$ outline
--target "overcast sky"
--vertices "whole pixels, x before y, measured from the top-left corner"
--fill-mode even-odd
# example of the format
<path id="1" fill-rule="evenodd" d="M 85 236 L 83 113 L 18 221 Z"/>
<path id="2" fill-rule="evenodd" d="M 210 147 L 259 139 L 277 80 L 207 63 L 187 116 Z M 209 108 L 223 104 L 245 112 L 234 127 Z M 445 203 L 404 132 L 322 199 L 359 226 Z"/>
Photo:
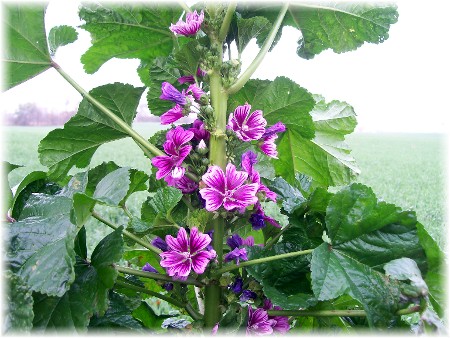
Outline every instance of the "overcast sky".
<path id="1" fill-rule="evenodd" d="M 389 39 L 380 45 L 366 44 L 355 51 L 341 54 L 326 51 L 311 60 L 304 60 L 296 55 L 297 39 L 301 33 L 290 27 L 284 29 L 282 38 L 274 50 L 268 54 L 253 78 L 272 79 L 281 75 L 287 76 L 311 92 L 323 95 L 329 101 L 335 99 L 345 101 L 353 106 L 358 116 L 358 131 L 446 132 L 448 127 L 447 117 L 450 112 L 447 103 L 450 53 L 447 46 L 449 42 L 448 15 L 450 7 L 446 0 L 416 1 L 398 1 L 399 21 L 391 27 Z M 51 69 L 37 77 L 2 94 L 1 113 L 14 111 L 21 103 L 34 102 L 51 111 L 76 108 L 82 97 L 55 71 Z M 82 86 L 88 90 L 103 84 L 118 81 L 138 86 L 142 84 L 135 71 L 140 61 L 114 59 L 106 63 L 93 75 L 85 74 L 79 57 L 90 47 L 89 34 L 78 27 L 79 38 L 74 44 L 59 48 L 54 59 Z M 76 27 L 81 24 L 77 14 L 78 1 L 50 1 L 46 16 L 46 27 L 48 32 L 54 26 L 65 24 Z M 243 70 L 259 51 L 253 41 L 243 54 Z"/>

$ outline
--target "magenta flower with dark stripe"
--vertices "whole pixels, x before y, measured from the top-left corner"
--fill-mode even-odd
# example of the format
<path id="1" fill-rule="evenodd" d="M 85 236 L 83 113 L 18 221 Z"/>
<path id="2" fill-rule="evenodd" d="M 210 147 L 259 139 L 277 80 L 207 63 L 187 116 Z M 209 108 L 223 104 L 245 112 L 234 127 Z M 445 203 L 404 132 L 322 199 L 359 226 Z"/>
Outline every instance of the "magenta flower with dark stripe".
<path id="1" fill-rule="evenodd" d="M 161 123 L 162 125 L 170 124 L 177 121 L 178 120 L 184 116 L 183 112 L 183 108 L 178 104 L 175 105 L 175 106 L 166 112 L 160 117 Z"/>
<path id="2" fill-rule="evenodd" d="M 186 14 L 186 22 L 180 20 L 175 24 L 171 24 L 169 29 L 174 33 L 186 36 L 191 36 L 196 34 L 200 29 L 202 23 L 204 19 L 204 14 L 203 9 L 199 15 L 196 11 Z"/>
<path id="3" fill-rule="evenodd" d="M 180 84 L 189 83 L 193 84 L 195 83 L 195 79 L 193 75 L 186 75 L 188 76 L 183 76 L 177 79 Z M 197 78 L 206 76 L 207 74 L 206 72 L 199 68 L 198 68 L 196 73 L 197 77 Z"/>
<path id="4" fill-rule="evenodd" d="M 272 326 L 274 323 L 274 321 L 269 319 L 267 312 L 263 308 L 259 308 L 254 311 L 250 305 L 248 308 L 248 320 L 246 332 L 247 335 L 265 335 L 272 334 L 273 330 Z"/>
<path id="5" fill-rule="evenodd" d="M 205 93 L 200 87 L 199 87 L 194 83 L 189 86 L 186 92 L 189 93 L 191 93 L 195 100 L 200 100 L 201 96 L 206 94 Z"/>
<path id="6" fill-rule="evenodd" d="M 272 320 L 272 327 L 274 332 L 281 333 L 285 333 L 289 331 L 290 329 L 289 318 L 285 316 L 268 316 L 269 320 Z M 266 310 L 284 310 L 279 306 L 273 306 L 272 302 L 268 299 L 265 299 L 263 303 L 263 309 Z"/>
<path id="7" fill-rule="evenodd" d="M 207 172 L 202 177 L 203 182 L 208 186 L 200 190 L 201 197 L 206 201 L 205 209 L 209 211 L 214 211 L 218 209 L 222 206 L 227 210 L 243 208 L 256 203 L 259 199 L 255 196 L 259 185 L 255 183 L 249 184 L 244 184 L 248 177 L 248 173 L 241 171 L 236 171 L 236 168 L 233 164 L 229 163 L 226 168 L 225 174 L 219 166 L 210 166 Z"/>
<path id="8" fill-rule="evenodd" d="M 204 122 L 198 119 L 196 119 L 193 123 L 192 127 L 189 130 L 193 132 L 194 134 L 194 139 L 198 141 L 203 140 L 209 140 L 210 136 L 210 135 L 209 131 L 205 129 L 205 127 Z"/>
<path id="9" fill-rule="evenodd" d="M 192 270 L 198 274 L 203 274 L 209 262 L 209 261 L 215 258 L 216 254 L 214 250 L 205 250 L 211 241 L 211 237 L 206 234 L 200 233 L 196 227 L 192 227 L 189 238 L 186 231 L 183 227 L 179 229 L 176 239 L 169 234 L 165 238 L 169 248 L 169 251 L 160 253 L 162 259 L 160 265 L 165 268 L 169 276 L 171 276 L 177 279 L 185 280 Z"/>
<path id="10" fill-rule="evenodd" d="M 278 137 L 277 133 L 284 132 L 286 129 L 285 125 L 281 122 L 279 122 L 274 125 L 266 129 L 264 133 L 261 138 L 262 142 L 260 142 L 260 149 L 268 156 L 274 158 L 278 158 L 278 153 L 276 147 L 275 141 Z"/>
<path id="11" fill-rule="evenodd" d="M 174 179 L 171 175 L 170 177 L 169 175 L 165 177 L 165 181 L 167 182 L 168 186 L 171 186 L 176 188 L 180 190 L 184 194 L 188 194 L 194 192 L 198 187 L 198 183 L 192 180 L 185 176 L 179 179 Z"/>
<path id="12" fill-rule="evenodd" d="M 190 131 L 184 130 L 180 125 L 174 129 L 170 130 L 166 135 L 166 141 L 163 146 L 167 155 L 157 156 L 151 159 L 153 165 L 158 168 L 156 175 L 157 180 L 163 178 L 169 175 L 175 179 L 179 179 L 184 176 L 185 168 L 181 165 L 192 149 L 191 145 L 185 144 L 193 138 L 194 134 Z"/>
<path id="13" fill-rule="evenodd" d="M 241 140 L 247 142 L 254 140 L 259 140 L 265 132 L 265 127 L 267 124 L 266 120 L 263 117 L 261 110 L 256 110 L 250 113 L 251 107 L 247 102 L 244 106 L 239 106 L 235 109 L 234 113 L 230 114 L 228 122 L 227 129 L 231 129 L 235 132 L 237 137 Z"/>

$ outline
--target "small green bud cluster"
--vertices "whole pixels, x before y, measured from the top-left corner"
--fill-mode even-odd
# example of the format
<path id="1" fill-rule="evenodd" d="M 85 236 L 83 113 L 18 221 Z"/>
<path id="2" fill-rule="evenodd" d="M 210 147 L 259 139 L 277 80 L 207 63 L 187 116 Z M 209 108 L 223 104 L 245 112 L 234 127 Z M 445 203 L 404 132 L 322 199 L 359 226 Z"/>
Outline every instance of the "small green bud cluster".
<path id="1" fill-rule="evenodd" d="M 241 71 L 241 63 L 238 59 L 233 59 L 228 61 L 224 62 L 221 68 L 221 72 L 223 79 L 223 83 L 225 87 L 229 87 L 230 86 L 235 82 L 239 75 Z"/>

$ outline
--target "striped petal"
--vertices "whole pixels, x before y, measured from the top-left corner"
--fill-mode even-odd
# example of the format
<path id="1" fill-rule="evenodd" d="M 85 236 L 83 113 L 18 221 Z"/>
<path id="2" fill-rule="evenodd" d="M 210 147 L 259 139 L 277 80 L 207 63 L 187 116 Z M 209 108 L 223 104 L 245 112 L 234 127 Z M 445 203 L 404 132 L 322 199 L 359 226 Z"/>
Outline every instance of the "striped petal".
<path id="1" fill-rule="evenodd" d="M 225 175 L 223 171 L 219 166 L 214 165 L 209 167 L 208 171 L 202 177 L 203 182 L 208 186 L 218 191 L 218 192 L 225 193 L 226 187 L 226 179 Z"/>
<path id="2" fill-rule="evenodd" d="M 199 191 L 199 192 L 201 196 L 205 201 L 205 209 L 209 211 L 214 211 L 218 209 L 219 209 L 223 202 L 224 197 L 222 193 L 213 188 L 204 188 Z"/>
<path id="3" fill-rule="evenodd" d="M 248 176 L 247 172 L 241 171 L 236 171 L 236 167 L 233 164 L 229 163 L 226 168 L 226 189 L 229 190 L 233 190 L 240 186 L 244 183 Z"/>
<path id="4" fill-rule="evenodd" d="M 166 235 L 166 239 L 165 237 L 166 242 L 172 250 L 178 251 L 181 252 L 188 252 L 188 239 L 186 231 L 184 228 L 180 228 L 177 235 L 177 238 L 175 238 L 170 235 Z"/>

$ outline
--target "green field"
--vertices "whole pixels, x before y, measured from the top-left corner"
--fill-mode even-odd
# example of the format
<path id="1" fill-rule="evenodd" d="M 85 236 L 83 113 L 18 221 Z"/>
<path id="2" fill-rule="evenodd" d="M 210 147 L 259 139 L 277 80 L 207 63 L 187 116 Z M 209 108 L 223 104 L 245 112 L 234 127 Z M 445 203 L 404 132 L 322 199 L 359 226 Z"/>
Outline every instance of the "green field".
<path id="1" fill-rule="evenodd" d="M 396 204 L 404 209 L 411 209 L 416 210 L 418 218 L 428 229 L 431 235 L 443 246 L 445 239 L 445 225 L 446 221 L 445 212 L 446 185 L 445 136 L 436 134 L 355 134 L 350 136 L 348 141 L 361 171 L 358 181 L 372 187 L 374 191 L 380 199 Z M 24 175 L 33 170 L 46 170 L 39 162 L 37 152 L 38 142 L 53 128 L 33 127 L 7 127 L 4 142 L 4 156 L 7 161 L 26 166 L 12 172 L 9 177 L 10 182 L 13 186 L 18 183 Z M 91 166 L 95 166 L 106 160 L 111 160 L 122 166 L 129 166 L 148 171 L 150 163 L 143 155 L 141 151 L 130 139 L 126 139 L 102 146 L 94 156 Z M 161 127 L 156 124 L 148 123 L 135 126 L 137 130 L 147 138 Z M 139 212 L 138 205 L 145 197 L 145 193 L 139 193 L 130 202 L 130 208 L 132 212 Z M 104 230 L 99 230 L 94 222 L 89 231 L 103 236 Z M 115 215 L 115 220 L 120 222 L 120 215 Z"/>

